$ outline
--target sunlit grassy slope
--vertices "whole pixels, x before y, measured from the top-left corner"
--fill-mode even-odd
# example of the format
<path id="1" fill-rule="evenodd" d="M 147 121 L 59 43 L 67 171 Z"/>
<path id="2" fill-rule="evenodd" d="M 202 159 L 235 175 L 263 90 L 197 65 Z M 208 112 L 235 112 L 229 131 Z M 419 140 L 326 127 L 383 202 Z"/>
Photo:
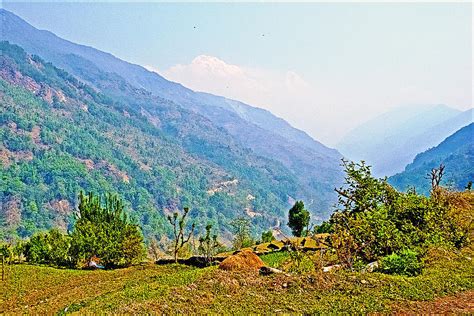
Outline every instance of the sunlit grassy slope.
<path id="1" fill-rule="evenodd" d="M 147 265 L 108 271 L 90 271 L 70 270 L 28 265 L 14 265 L 7 268 L 7 281 L 0 284 L 0 312 L 43 314 L 78 312 L 145 313 L 149 312 L 164 313 L 197 313 L 292 312 L 384 312 L 409 306 L 414 301 L 429 300 L 467 290 L 470 298 L 474 287 L 474 267 L 472 261 L 473 250 L 465 250 L 458 255 L 445 255 L 441 252 L 434 262 L 427 261 L 423 275 L 411 278 L 374 273 L 340 272 L 319 274 L 258 276 L 254 274 L 225 272 L 213 267 L 201 269 L 178 265 L 161 266 Z M 289 258 L 283 253 L 262 255 L 267 264 L 277 267 Z"/>

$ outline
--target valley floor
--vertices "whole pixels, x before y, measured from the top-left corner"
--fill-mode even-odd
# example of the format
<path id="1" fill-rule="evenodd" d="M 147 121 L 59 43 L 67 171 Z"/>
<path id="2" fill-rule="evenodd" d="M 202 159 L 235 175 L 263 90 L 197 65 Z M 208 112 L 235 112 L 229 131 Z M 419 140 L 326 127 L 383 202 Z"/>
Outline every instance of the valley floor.
<path id="1" fill-rule="evenodd" d="M 215 267 L 201 269 L 178 265 L 157 266 L 152 264 L 108 271 L 86 271 L 61 269 L 23 264 L 7 266 L 7 280 L 0 283 L 0 313 L 22 313 L 35 314 L 108 312 L 113 313 L 258 313 L 381 312 L 409 313 L 418 312 L 457 312 L 474 313 L 474 266 L 472 260 L 472 250 L 466 250 L 454 257 L 441 257 L 436 262 L 428 263 L 422 275 L 415 277 L 390 276 L 378 273 L 353 273 L 341 271 L 330 273 L 316 273 L 293 276 L 278 275 L 258 276 L 254 273 L 235 273 L 219 270 Z"/>

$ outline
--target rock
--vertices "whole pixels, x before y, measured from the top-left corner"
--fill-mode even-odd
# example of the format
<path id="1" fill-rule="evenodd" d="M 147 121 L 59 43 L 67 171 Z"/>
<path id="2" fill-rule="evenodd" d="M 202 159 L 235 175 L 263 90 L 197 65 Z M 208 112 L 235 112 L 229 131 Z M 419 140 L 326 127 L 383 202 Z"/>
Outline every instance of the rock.
<path id="1" fill-rule="evenodd" d="M 341 267 L 341 265 L 337 264 L 335 265 L 324 267 L 323 268 L 323 272 L 329 272 L 333 270 L 337 269 Z"/>
<path id="2" fill-rule="evenodd" d="M 240 270 L 242 271 L 246 271 L 250 270 L 257 271 L 264 266 L 264 262 L 253 252 L 248 250 L 243 251 L 239 252 L 228 257 L 219 264 L 219 269 L 230 271 Z"/>
<path id="3" fill-rule="evenodd" d="M 372 262 L 368 264 L 367 265 L 363 270 L 364 272 L 368 272 L 370 273 L 375 271 L 379 266 L 379 265 L 378 261 L 374 261 L 376 262 Z"/>
<path id="4" fill-rule="evenodd" d="M 284 273 L 283 271 L 278 269 L 266 266 L 264 266 L 260 268 L 259 273 L 262 275 L 279 274 Z"/>

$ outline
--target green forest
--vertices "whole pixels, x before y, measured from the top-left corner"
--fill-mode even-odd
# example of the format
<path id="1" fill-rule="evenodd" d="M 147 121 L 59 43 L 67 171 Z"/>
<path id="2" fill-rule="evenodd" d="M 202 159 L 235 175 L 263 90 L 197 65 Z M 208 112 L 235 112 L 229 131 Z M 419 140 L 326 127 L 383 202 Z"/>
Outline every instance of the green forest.
<path id="1" fill-rule="evenodd" d="M 2 77 L 0 81 L 1 96 L 0 133 L 2 140 L 0 147 L 2 169 L 0 198 L 6 210 L 0 219 L 0 234 L 2 239 L 25 238 L 36 232 L 55 227 L 70 230 L 74 222 L 72 214 L 78 202 L 77 197 L 80 190 L 102 194 L 106 192 L 119 194 L 133 211 L 129 214 L 142 228 L 147 240 L 157 238 L 163 233 L 171 233 L 165 224 L 166 214 L 189 205 L 192 218 L 200 218 L 200 229 L 209 221 L 225 231 L 233 217 L 244 216 L 246 208 L 260 214 L 252 219 L 252 225 L 263 229 L 283 216 L 289 196 L 296 196 L 297 184 L 292 175 L 277 163 L 255 155 L 234 145 L 230 137 L 225 139 L 225 133 L 213 131 L 213 126 L 199 127 L 207 122 L 175 105 L 163 104 L 161 122 L 148 117 L 144 110 L 119 101 L 114 101 L 37 57 L 26 54 L 20 47 L 2 41 L 1 51 Z"/>

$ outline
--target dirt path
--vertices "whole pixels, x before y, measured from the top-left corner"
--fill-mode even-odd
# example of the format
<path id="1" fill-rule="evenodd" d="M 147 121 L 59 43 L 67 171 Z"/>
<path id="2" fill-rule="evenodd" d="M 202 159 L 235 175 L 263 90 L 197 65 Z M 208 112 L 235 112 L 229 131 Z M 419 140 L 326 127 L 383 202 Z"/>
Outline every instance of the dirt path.
<path id="1" fill-rule="evenodd" d="M 467 290 L 469 291 L 462 292 L 452 296 L 441 297 L 432 301 L 415 301 L 403 303 L 403 305 L 394 306 L 394 312 L 399 315 L 416 314 L 461 314 L 459 313 L 470 314 L 474 313 L 474 290 Z"/>

